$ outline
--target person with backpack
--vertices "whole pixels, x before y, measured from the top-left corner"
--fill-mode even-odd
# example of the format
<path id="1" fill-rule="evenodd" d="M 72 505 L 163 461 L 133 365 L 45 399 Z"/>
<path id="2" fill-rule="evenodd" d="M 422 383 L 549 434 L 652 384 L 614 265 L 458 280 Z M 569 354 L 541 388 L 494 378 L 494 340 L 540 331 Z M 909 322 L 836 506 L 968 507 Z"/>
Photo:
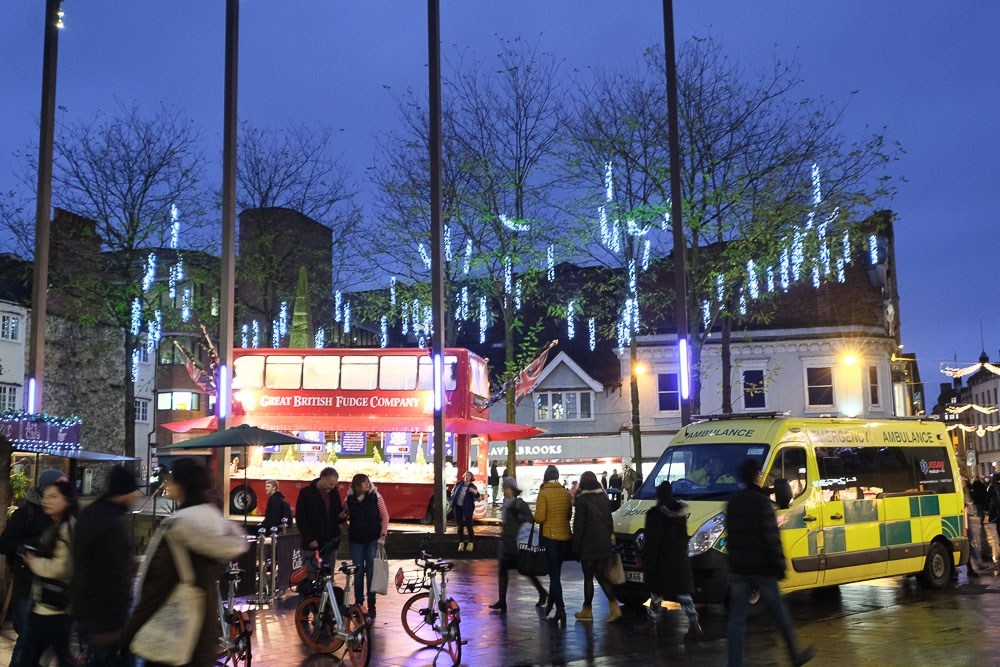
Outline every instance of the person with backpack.
<path id="1" fill-rule="evenodd" d="M 49 469 L 39 475 L 36 486 L 27 491 L 23 503 L 9 518 L 3 532 L 0 536 L 0 550 L 6 557 L 13 576 L 9 614 L 17 636 L 12 653 L 11 664 L 16 665 L 20 663 L 24 645 L 24 637 L 32 607 L 31 596 L 33 574 L 21 556 L 25 547 L 38 549 L 42 534 L 52 523 L 52 519 L 42 510 L 42 496 L 49 485 L 61 480 L 66 480 L 66 476 L 61 470 Z"/>
<path id="2" fill-rule="evenodd" d="M 488 607 L 503 614 L 507 611 L 507 594 L 510 570 L 516 569 L 518 533 L 522 525 L 533 521 L 533 515 L 527 503 L 519 497 L 521 493 L 514 478 L 508 477 L 503 480 L 503 489 L 504 501 L 501 507 L 502 526 L 498 557 L 498 601 Z M 547 592 L 537 576 L 528 576 L 539 595 L 539 600 L 535 607 L 544 607 L 547 597 Z"/>
<path id="3" fill-rule="evenodd" d="M 42 497 L 42 509 L 53 522 L 43 533 L 38 550 L 25 547 L 22 558 L 34 575 L 31 590 L 32 609 L 28 621 L 24 648 L 18 666 L 32 667 L 39 664 L 44 653 L 51 648 L 60 667 L 75 667 L 76 663 L 70 651 L 69 644 L 71 629 L 70 604 L 70 584 L 73 573 L 73 545 L 77 510 L 78 506 L 74 487 L 70 482 L 63 480 L 48 485 Z"/>
<path id="4" fill-rule="evenodd" d="M 261 527 L 268 531 L 273 527 L 279 528 L 290 526 L 293 519 L 293 514 L 291 506 L 286 500 L 279 488 L 279 484 L 277 480 L 267 480 L 265 483 L 265 490 L 268 496 L 268 500 L 265 512 L 265 517 L 261 525 Z M 282 520 L 286 520 L 284 524 Z"/>

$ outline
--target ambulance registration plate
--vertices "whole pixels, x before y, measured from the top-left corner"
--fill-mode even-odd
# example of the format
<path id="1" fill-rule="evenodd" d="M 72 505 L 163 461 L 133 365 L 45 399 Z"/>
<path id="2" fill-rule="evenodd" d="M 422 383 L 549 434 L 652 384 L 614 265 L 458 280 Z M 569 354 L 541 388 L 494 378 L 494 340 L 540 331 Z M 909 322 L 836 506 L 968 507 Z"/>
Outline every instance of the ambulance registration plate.
<path id="1" fill-rule="evenodd" d="M 644 572 L 640 571 L 625 571 L 625 576 L 626 582 L 637 583 L 644 583 L 645 581 Z"/>

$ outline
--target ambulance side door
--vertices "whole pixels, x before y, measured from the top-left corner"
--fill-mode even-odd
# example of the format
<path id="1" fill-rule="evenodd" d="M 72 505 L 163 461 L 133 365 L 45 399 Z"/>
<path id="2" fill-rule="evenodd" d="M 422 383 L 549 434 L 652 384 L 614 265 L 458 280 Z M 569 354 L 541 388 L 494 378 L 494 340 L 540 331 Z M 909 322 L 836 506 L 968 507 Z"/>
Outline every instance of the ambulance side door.
<path id="1" fill-rule="evenodd" d="M 820 562 L 817 539 L 822 528 L 822 517 L 818 491 L 812 483 L 815 477 L 815 465 L 810 465 L 807 447 L 799 444 L 781 444 L 775 454 L 764 479 L 765 488 L 772 489 L 771 502 L 777 502 L 773 489 L 775 482 L 780 479 L 787 480 L 792 489 L 792 499 L 787 509 L 774 505 L 783 548 L 788 565 L 785 579 L 780 583 L 783 591 L 816 585 L 819 575 Z"/>

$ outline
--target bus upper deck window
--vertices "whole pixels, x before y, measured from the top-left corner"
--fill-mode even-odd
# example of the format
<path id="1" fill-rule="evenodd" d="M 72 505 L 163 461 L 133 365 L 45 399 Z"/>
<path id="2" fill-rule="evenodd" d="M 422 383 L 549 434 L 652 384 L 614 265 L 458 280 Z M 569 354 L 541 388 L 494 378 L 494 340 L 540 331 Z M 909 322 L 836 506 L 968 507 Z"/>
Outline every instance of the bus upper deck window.
<path id="1" fill-rule="evenodd" d="M 259 389 L 263 387 L 264 369 L 265 358 L 261 356 L 244 356 L 235 359 L 233 363 L 234 370 L 233 385 L 233 389 Z"/>
<path id="2" fill-rule="evenodd" d="M 433 391 L 433 372 L 431 360 L 429 356 L 421 356 L 419 360 L 418 389 L 425 391 Z M 443 367 L 443 381 L 445 390 L 452 391 L 456 389 L 457 385 L 457 370 L 458 360 L 456 356 L 449 355 L 445 357 Z"/>
<path id="3" fill-rule="evenodd" d="M 265 387 L 271 389 L 279 389 L 292 390 L 301 388 L 302 366 L 302 356 L 268 356 L 265 371 Z"/>
<path id="4" fill-rule="evenodd" d="M 341 390 L 375 390 L 378 385 L 378 357 L 369 355 L 363 356 L 346 356 L 341 359 Z"/>
<path id="5" fill-rule="evenodd" d="M 404 390 L 411 391 L 417 388 L 417 356 L 385 356 L 380 358 L 379 385 L 380 390 Z"/>
<path id="6" fill-rule="evenodd" d="M 303 373 L 303 389 L 334 390 L 339 389 L 340 373 L 340 364 L 341 360 L 339 356 L 328 355 L 318 356 L 304 356 Z"/>

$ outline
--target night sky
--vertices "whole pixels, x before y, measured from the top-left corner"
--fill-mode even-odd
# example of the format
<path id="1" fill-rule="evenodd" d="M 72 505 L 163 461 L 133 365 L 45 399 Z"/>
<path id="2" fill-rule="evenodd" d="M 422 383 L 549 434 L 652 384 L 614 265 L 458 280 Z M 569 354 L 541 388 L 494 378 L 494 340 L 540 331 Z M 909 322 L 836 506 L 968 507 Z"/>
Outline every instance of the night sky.
<path id="1" fill-rule="evenodd" d="M 996 361 L 1000 342 L 995 253 L 998 248 L 996 202 L 1000 137 L 996 130 L 1000 107 L 1000 3 L 987 0 L 953 3 L 928 1 L 805 3 L 794 0 L 676 0 L 677 41 L 710 34 L 751 70 L 768 64 L 773 54 L 799 63 L 807 95 L 849 103 L 844 129 L 853 138 L 885 126 L 907 151 L 893 172 L 905 178 L 894 201 L 883 204 L 895 210 L 904 351 L 918 353 L 930 404 L 936 399 L 940 362 L 975 362 L 980 352 L 980 319 L 984 327 L 986 352 Z M 423 0 L 283 1 L 246 0 L 241 6 L 239 117 L 266 127 L 292 122 L 335 127 L 346 164 L 354 171 L 362 205 L 371 200 L 364 169 L 371 165 L 376 135 L 396 127 L 396 105 L 386 86 L 399 93 L 426 86 L 426 8 Z M 211 156 L 219 155 L 222 126 L 224 1 L 193 0 L 140 2 L 65 0 L 66 29 L 60 34 L 58 88 L 61 121 L 91 118 L 98 109 L 113 110 L 115 98 L 153 109 L 161 100 L 184 109 L 201 127 Z M 588 0 L 510 0 L 502 2 L 443 0 L 441 20 L 445 62 L 460 49 L 484 58 L 496 52 L 497 37 L 525 37 L 566 60 L 566 71 L 636 62 L 644 47 L 662 42 L 661 3 L 650 0 L 615 2 Z M 0 17 L 0 191 L 15 187 L 13 152 L 37 140 L 44 0 L 4 2 Z M 221 180 L 221 157 L 209 175 Z"/>

